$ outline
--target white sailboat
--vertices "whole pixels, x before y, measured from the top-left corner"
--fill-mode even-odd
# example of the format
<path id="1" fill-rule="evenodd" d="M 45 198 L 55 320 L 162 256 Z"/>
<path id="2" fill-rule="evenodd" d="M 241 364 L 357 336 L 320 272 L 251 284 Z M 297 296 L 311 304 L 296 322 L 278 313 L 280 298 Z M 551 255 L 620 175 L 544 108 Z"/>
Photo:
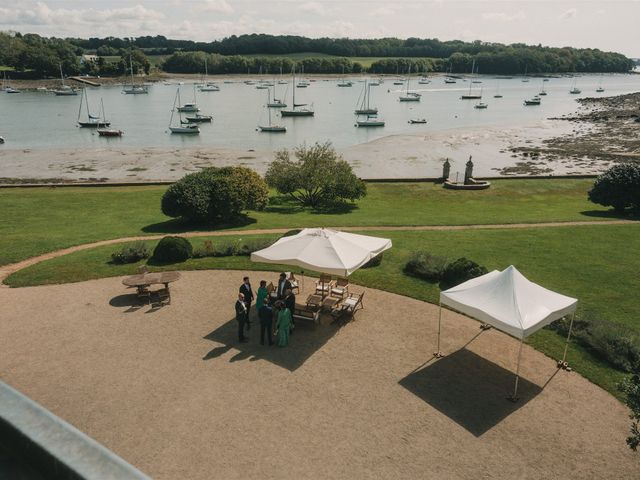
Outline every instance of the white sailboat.
<path id="1" fill-rule="evenodd" d="M 180 134 L 199 134 L 200 132 L 198 125 L 183 121 L 182 116 L 180 110 L 176 107 L 181 104 L 180 97 L 180 88 L 178 87 L 171 114 L 169 125 L 169 129 L 171 133 Z M 173 125 L 173 119 L 176 111 L 178 113 L 179 121 L 179 125 Z"/>
<path id="2" fill-rule="evenodd" d="M 405 95 L 401 95 L 399 98 L 399 102 L 419 102 L 421 99 L 421 94 L 414 92 L 410 92 L 409 88 L 410 84 L 411 74 L 411 66 L 409 66 L 408 74 L 406 82 L 406 88 Z"/>
<path id="3" fill-rule="evenodd" d="M 213 82 L 208 81 L 208 71 L 207 60 L 205 56 L 205 62 L 204 60 L 205 68 L 205 73 L 204 84 L 199 88 L 201 92 L 215 92 L 220 91 L 220 89 L 218 85 Z"/>
<path id="4" fill-rule="evenodd" d="M 66 85 L 65 82 L 63 73 L 62 68 L 62 64 L 60 64 L 61 84 L 61 85 L 60 89 L 53 90 L 53 93 L 57 96 L 73 96 L 77 95 L 77 91 L 71 87 Z"/>
<path id="5" fill-rule="evenodd" d="M 520 80 L 525 83 L 529 82 L 529 78 L 527 76 L 528 65 L 526 63 L 525 65 L 525 69 L 523 78 Z"/>
<path id="6" fill-rule="evenodd" d="M 85 88 L 83 88 L 80 103 L 78 114 L 77 123 L 80 128 L 94 128 L 109 127 L 111 123 L 101 118 L 101 116 L 92 115 L 90 111 L 87 93 Z M 81 119 L 83 103 L 86 109 L 87 120 L 81 120 Z"/>
<path id="7" fill-rule="evenodd" d="M 292 88 L 293 96 L 292 98 L 293 102 L 291 109 L 282 109 L 280 113 L 282 117 L 295 117 L 310 116 L 314 116 L 314 111 L 309 108 L 297 108 L 300 107 L 306 107 L 307 104 L 296 104 L 295 99 L 295 94 L 296 90 L 295 85 L 296 85 L 295 78 L 295 66 L 292 69 L 292 85 L 294 85 L 294 88 Z"/>
<path id="8" fill-rule="evenodd" d="M 595 91 L 598 93 L 601 93 L 605 91 L 605 90 L 602 85 L 602 76 L 601 74 L 598 86 Z"/>
<path id="9" fill-rule="evenodd" d="M 178 105 L 177 111 L 181 112 L 190 113 L 198 112 L 200 110 L 197 105 L 196 98 L 196 89 L 194 85 L 193 94 L 193 102 L 182 104 L 184 105 Z"/>
<path id="10" fill-rule="evenodd" d="M 6 93 L 11 93 L 13 94 L 17 93 L 21 93 L 21 91 L 11 86 L 8 82 L 10 79 L 7 77 L 5 72 L 3 72 L 3 83 L 2 90 Z"/>
<path id="11" fill-rule="evenodd" d="M 497 79 L 496 86 L 496 93 L 494 94 L 494 98 L 503 98 L 503 96 L 500 92 L 500 79 Z"/>
<path id="12" fill-rule="evenodd" d="M 267 95 L 267 102 L 266 109 L 268 113 L 268 125 L 258 125 L 258 129 L 262 132 L 273 133 L 282 133 L 286 132 L 286 127 L 282 125 L 273 124 L 271 116 L 271 110 L 268 106 L 270 102 L 270 95 L 268 90 Z"/>
<path id="13" fill-rule="evenodd" d="M 353 85 L 353 83 L 345 78 L 345 69 L 343 65 L 342 72 L 342 77 L 340 81 L 337 84 L 338 87 L 352 87 Z"/>
<path id="14" fill-rule="evenodd" d="M 132 58 L 130 54 L 130 67 L 131 85 L 125 85 L 122 91 L 125 94 L 134 94 L 132 95 L 141 94 L 148 94 L 148 88 L 144 85 L 134 84 Z"/>

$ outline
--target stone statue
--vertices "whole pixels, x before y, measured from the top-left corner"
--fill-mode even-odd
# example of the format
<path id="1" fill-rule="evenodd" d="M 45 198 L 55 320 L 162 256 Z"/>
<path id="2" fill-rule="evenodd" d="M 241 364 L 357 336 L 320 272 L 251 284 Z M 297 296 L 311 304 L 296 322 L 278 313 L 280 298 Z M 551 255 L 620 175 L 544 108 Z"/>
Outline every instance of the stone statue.
<path id="1" fill-rule="evenodd" d="M 450 163 L 448 158 L 446 158 L 444 163 L 443 166 L 442 177 L 442 181 L 447 181 L 449 177 L 450 173 L 450 167 L 451 169 Z"/>
<path id="2" fill-rule="evenodd" d="M 470 184 L 472 183 L 471 179 L 473 178 L 473 163 L 471 159 L 472 157 L 470 156 L 468 161 L 466 164 L 464 183 L 465 185 Z"/>

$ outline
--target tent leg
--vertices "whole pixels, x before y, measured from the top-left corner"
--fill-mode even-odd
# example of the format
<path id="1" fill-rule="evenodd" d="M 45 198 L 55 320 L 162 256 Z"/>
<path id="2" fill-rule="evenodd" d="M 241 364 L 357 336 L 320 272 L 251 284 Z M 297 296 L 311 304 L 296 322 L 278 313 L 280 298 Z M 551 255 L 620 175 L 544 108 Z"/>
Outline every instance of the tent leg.
<path id="1" fill-rule="evenodd" d="M 519 372 L 521 357 L 522 349 L 524 338 L 522 338 L 520 343 L 517 364 L 516 375 L 513 395 L 507 398 L 513 402 L 516 402 L 518 399 L 517 393 L 519 380 Z"/>
<path id="2" fill-rule="evenodd" d="M 572 329 L 575 317 L 575 311 L 571 317 L 570 325 L 568 333 L 566 340 L 562 359 L 558 363 L 558 368 L 562 368 L 571 371 L 571 369 L 566 361 L 566 357 L 571 336 L 572 332 Z"/>
<path id="3" fill-rule="evenodd" d="M 435 358 L 439 358 L 443 357 L 443 355 L 440 350 L 441 325 L 442 311 L 442 306 L 440 301 L 439 306 L 438 328 L 437 341 L 437 348 L 435 352 L 433 354 Z"/>

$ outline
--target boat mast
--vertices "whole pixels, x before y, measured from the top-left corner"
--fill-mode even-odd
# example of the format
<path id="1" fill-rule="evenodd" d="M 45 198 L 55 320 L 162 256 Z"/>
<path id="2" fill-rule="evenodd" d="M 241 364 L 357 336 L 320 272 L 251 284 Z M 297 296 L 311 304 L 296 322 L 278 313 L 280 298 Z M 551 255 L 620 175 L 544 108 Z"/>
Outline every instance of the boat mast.
<path id="1" fill-rule="evenodd" d="M 80 103 L 78 113 L 77 121 L 80 122 L 80 118 L 83 104 L 83 98 L 86 94 L 86 92 L 84 88 L 83 89 L 83 93 L 80 97 Z"/>
<path id="2" fill-rule="evenodd" d="M 60 63 L 59 66 L 60 67 L 61 81 L 63 88 L 65 85 L 65 83 L 62 68 L 62 63 Z"/>
<path id="3" fill-rule="evenodd" d="M 295 63 L 294 66 L 292 68 L 292 77 L 293 93 L 292 97 L 293 103 L 293 108 L 291 109 L 295 110 L 296 107 L 295 98 L 296 85 L 295 80 Z"/>
<path id="4" fill-rule="evenodd" d="M 101 104 L 102 118 L 104 123 L 106 124 L 107 121 L 106 116 L 105 110 L 104 107 L 103 99 L 101 97 Z"/>

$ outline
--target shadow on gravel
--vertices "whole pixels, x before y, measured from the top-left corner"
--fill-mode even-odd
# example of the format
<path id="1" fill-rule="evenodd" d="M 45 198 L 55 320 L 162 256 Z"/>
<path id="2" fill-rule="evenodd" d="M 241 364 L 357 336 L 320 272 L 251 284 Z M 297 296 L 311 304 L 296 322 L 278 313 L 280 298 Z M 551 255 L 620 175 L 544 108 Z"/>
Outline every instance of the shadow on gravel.
<path id="1" fill-rule="evenodd" d="M 519 400 L 515 403 L 505 399 L 513 390 L 515 377 L 514 372 L 505 369 L 466 349 L 461 349 L 419 370 L 412 372 L 401 380 L 399 384 L 440 412 L 477 437 L 488 431 L 514 412 L 524 406 L 541 392 L 542 388 L 520 377 L 518 392 Z"/>

